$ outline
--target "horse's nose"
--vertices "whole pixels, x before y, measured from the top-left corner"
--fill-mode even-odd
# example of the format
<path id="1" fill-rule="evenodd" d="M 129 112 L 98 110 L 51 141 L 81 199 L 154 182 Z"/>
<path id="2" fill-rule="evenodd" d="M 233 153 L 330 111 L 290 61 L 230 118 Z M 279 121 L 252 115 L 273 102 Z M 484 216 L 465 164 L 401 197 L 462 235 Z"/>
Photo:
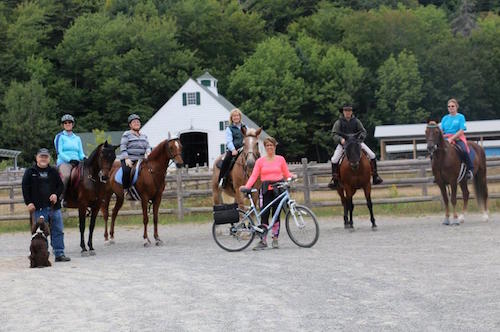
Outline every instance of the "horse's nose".
<path id="1" fill-rule="evenodd" d="M 248 161 L 247 159 L 247 166 L 248 168 L 253 169 L 254 165 L 255 165 L 255 161 L 253 159 L 249 159 Z"/>
<path id="2" fill-rule="evenodd" d="M 108 181 L 109 180 L 109 176 L 107 175 L 103 175 L 102 177 L 103 181 Z"/>
<path id="3" fill-rule="evenodd" d="M 354 169 L 357 169 L 359 166 L 359 162 L 354 162 L 356 163 L 351 163 L 351 167 Z"/>
<path id="4" fill-rule="evenodd" d="M 182 163 L 175 163 L 176 167 L 178 168 L 182 168 L 184 164 Z"/>

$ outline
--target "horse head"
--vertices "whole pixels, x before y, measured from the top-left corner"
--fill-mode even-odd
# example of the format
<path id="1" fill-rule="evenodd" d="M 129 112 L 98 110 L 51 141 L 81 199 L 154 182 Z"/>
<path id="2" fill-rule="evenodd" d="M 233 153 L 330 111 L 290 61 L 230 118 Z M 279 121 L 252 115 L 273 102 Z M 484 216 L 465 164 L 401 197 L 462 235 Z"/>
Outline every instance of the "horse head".
<path id="1" fill-rule="evenodd" d="M 258 138 L 261 133 L 262 129 L 261 128 L 255 129 L 242 127 L 242 131 L 244 135 L 242 153 L 244 160 L 244 168 L 247 174 L 251 174 L 256 161 L 260 156 L 258 145 Z"/>
<path id="2" fill-rule="evenodd" d="M 426 128 L 425 134 L 427 146 L 427 149 L 430 155 L 431 155 L 436 151 L 443 140 L 443 137 L 442 132 L 438 125 L 436 121 L 429 121 Z"/>
<path id="3" fill-rule="evenodd" d="M 177 137 L 172 137 L 169 131 L 168 133 L 167 144 L 168 154 L 169 158 L 175 162 L 177 168 L 181 168 L 184 164 L 182 156 L 182 145 L 179 138 Z"/>
<path id="4" fill-rule="evenodd" d="M 345 136 L 346 142 L 344 147 L 345 153 L 345 154 L 349 162 L 352 169 L 356 170 L 359 166 L 360 161 L 361 157 L 361 142 L 359 138 L 359 133 L 354 133 L 356 134 L 350 134 Z"/>
<path id="5" fill-rule="evenodd" d="M 93 176 L 98 176 L 100 182 L 106 183 L 109 177 L 113 163 L 116 158 L 115 150 L 119 145 L 111 145 L 106 141 L 98 145 L 96 149 L 92 152 L 88 158 L 84 163 L 85 167 L 90 168 Z"/>

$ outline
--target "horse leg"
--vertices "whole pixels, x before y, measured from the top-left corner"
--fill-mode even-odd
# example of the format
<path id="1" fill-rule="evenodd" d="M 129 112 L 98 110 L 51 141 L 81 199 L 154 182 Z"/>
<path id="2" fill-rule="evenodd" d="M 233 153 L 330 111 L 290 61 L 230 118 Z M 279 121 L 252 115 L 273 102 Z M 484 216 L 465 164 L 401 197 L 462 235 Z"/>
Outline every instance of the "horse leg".
<path id="1" fill-rule="evenodd" d="M 106 196 L 103 200 L 103 202 L 101 208 L 101 213 L 102 211 L 104 221 L 105 229 L 104 233 L 105 243 L 108 243 L 109 238 L 108 231 L 108 226 L 109 210 L 110 196 Z"/>
<path id="2" fill-rule="evenodd" d="M 163 241 L 159 238 L 158 230 L 159 210 L 161 199 L 161 195 L 157 195 L 160 197 L 156 198 L 153 204 L 153 210 L 154 230 L 154 235 L 155 241 L 157 246 L 161 246 L 163 245 Z"/>
<path id="3" fill-rule="evenodd" d="M 364 188 L 364 192 L 367 204 L 370 214 L 370 220 L 372 224 L 372 229 L 375 229 L 377 226 L 375 222 L 375 220 L 373 212 L 373 207 L 371 197 L 371 188 L 367 186 L 365 187 Z"/>
<path id="4" fill-rule="evenodd" d="M 449 209 L 448 194 L 445 186 L 443 185 L 445 184 L 440 184 L 439 186 L 445 207 L 445 218 L 442 224 L 449 225 Z"/>
<path id="5" fill-rule="evenodd" d="M 467 181 L 464 181 L 464 180 L 460 182 L 460 185 L 463 196 L 463 204 L 462 215 L 461 213 L 458 217 L 459 222 L 462 223 L 464 222 L 465 218 L 465 214 L 467 213 L 468 203 L 468 202 L 470 195 L 467 184 Z"/>
<path id="6" fill-rule="evenodd" d="M 353 200 L 353 196 L 351 196 L 347 198 L 349 203 L 349 228 L 351 229 L 355 228 L 353 226 L 353 213 L 354 207 Z"/>
<path id="7" fill-rule="evenodd" d="M 148 206 L 148 202 L 147 200 L 143 198 L 141 201 L 143 216 L 144 232 L 143 237 L 144 243 L 144 247 L 148 247 L 151 245 L 151 241 L 149 240 L 147 232 L 148 216 L 148 210 L 147 212 Z"/>
<path id="8" fill-rule="evenodd" d="M 85 225 L 86 211 L 86 207 L 84 207 L 80 206 L 78 210 L 79 210 L 79 224 L 81 243 L 80 241 L 81 251 L 81 255 L 83 256 L 87 256 L 88 254 L 85 244 L 84 237 Z"/>
<path id="9" fill-rule="evenodd" d="M 116 195 L 116 202 L 112 212 L 111 220 L 110 235 L 110 244 L 113 244 L 114 242 L 114 233 L 115 223 L 117 216 L 118 212 L 122 206 L 124 201 L 124 196 L 122 195 Z"/>
<path id="10" fill-rule="evenodd" d="M 88 245 L 90 253 L 91 256 L 95 255 L 95 252 L 93 246 L 93 234 L 95 226 L 96 220 L 97 215 L 99 211 L 99 202 L 95 202 L 91 210 L 91 214 L 89 228 L 89 232 Z"/>
<path id="11" fill-rule="evenodd" d="M 451 189 L 451 197 L 450 197 L 453 210 L 453 220 L 452 224 L 456 224 L 455 225 L 459 224 L 458 219 L 458 215 L 456 211 L 457 195 L 457 184 L 455 183 L 453 183 L 450 185 Z"/>
<path id="12" fill-rule="evenodd" d="M 337 191 L 341 199 L 342 204 L 344 209 L 344 228 L 347 229 L 348 227 L 348 204 L 344 194 L 344 190 L 339 188 L 338 187 Z"/>

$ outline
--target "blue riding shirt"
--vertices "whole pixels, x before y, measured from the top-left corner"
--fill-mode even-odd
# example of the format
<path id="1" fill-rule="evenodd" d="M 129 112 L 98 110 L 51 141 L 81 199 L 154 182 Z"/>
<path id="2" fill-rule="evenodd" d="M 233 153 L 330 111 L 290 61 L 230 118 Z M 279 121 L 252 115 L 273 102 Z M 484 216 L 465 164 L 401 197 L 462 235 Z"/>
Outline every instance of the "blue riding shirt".
<path id="1" fill-rule="evenodd" d="M 69 134 L 65 130 L 56 135 L 54 142 L 57 154 L 57 164 L 58 166 L 63 163 L 67 163 L 71 160 L 83 160 L 85 156 L 82 145 L 81 138 L 73 133 Z"/>
<path id="2" fill-rule="evenodd" d="M 447 115 L 444 116 L 441 121 L 440 125 L 442 130 L 445 135 L 448 134 L 455 134 L 460 130 L 466 131 L 465 118 L 463 114 L 459 113 L 458 112 L 455 116 Z"/>

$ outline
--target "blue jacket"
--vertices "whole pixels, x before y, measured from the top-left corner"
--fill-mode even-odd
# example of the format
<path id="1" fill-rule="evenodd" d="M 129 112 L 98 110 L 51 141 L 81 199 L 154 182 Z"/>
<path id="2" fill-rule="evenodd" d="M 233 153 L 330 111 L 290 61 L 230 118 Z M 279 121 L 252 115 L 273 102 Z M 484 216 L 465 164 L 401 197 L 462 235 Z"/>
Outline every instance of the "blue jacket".
<path id="1" fill-rule="evenodd" d="M 84 159 L 85 155 L 83 151 L 82 143 L 80 137 L 73 133 L 69 134 L 65 131 L 62 131 L 55 136 L 54 143 L 58 158 L 57 159 L 57 164 L 58 166 L 63 163 L 67 163 L 71 160 L 78 160 L 80 161 Z"/>

